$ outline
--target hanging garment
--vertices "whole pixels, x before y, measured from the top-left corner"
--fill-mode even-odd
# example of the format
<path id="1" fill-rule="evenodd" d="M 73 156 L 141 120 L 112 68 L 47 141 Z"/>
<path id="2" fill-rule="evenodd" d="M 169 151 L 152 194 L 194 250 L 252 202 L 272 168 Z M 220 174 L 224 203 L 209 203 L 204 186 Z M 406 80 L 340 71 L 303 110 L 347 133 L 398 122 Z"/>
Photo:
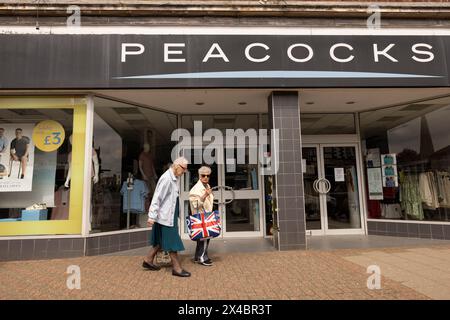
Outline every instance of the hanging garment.
<path id="1" fill-rule="evenodd" d="M 134 180 L 133 190 L 127 190 L 127 183 L 128 182 L 124 181 L 121 189 L 121 193 L 123 197 L 123 212 L 127 214 L 128 208 L 128 195 L 130 195 L 130 212 L 133 213 L 142 214 L 146 213 L 145 206 L 145 202 L 149 191 L 146 183 L 142 180 Z"/>
<path id="2" fill-rule="evenodd" d="M 439 206 L 442 207 L 446 208 L 450 208 L 450 175 L 449 173 L 444 171 L 439 171 L 441 172 L 437 172 L 437 182 L 438 192 Z"/>
<path id="3" fill-rule="evenodd" d="M 422 200 L 419 188 L 419 176 L 416 174 L 405 174 L 401 176 L 401 206 L 404 212 L 415 219 L 422 220 L 424 219 L 424 214 L 422 204 Z"/>
<path id="4" fill-rule="evenodd" d="M 431 207 L 433 203 L 433 197 L 429 178 L 427 174 L 428 173 L 420 173 L 419 178 L 419 187 L 421 200 L 426 206 Z"/>

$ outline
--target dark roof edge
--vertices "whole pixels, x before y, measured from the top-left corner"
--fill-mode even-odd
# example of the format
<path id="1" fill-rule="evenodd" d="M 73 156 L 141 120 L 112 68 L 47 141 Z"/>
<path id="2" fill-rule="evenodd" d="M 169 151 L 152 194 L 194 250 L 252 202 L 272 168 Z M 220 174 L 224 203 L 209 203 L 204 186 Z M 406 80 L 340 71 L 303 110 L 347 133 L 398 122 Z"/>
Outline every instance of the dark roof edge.
<path id="1" fill-rule="evenodd" d="M 67 16 L 69 5 L 78 5 L 83 16 L 105 16 L 118 17 L 122 16 L 133 17 L 149 16 L 154 17 L 162 16 L 179 17 L 206 17 L 210 16 L 233 17 L 290 17 L 349 18 L 368 17 L 370 13 L 367 8 L 375 2 L 354 2 L 350 1 L 340 2 L 327 2 L 279 1 L 239 1 L 150 1 L 135 0 L 125 1 L 115 1 L 107 0 L 87 1 L 39 0 L 22 0 L 20 4 L 8 1 L 0 1 L 0 15 L 7 16 L 35 16 L 38 11 L 40 16 Z M 389 18 L 440 18 L 450 18 L 450 3 L 436 2 L 376 2 L 382 17 Z"/>

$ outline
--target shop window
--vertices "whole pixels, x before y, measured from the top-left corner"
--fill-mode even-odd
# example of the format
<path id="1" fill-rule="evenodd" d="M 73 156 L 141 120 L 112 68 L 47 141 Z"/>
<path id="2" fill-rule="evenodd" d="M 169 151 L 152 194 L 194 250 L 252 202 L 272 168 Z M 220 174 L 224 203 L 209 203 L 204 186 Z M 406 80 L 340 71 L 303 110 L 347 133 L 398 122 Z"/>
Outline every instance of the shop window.
<path id="1" fill-rule="evenodd" d="M 147 228 L 148 211 L 158 178 L 168 169 L 171 163 L 171 152 L 176 143 L 171 138 L 171 134 L 177 127 L 177 119 L 176 115 L 99 98 L 94 99 L 95 110 L 94 120 L 93 153 L 97 157 L 93 163 L 98 162 L 98 181 L 93 181 L 92 185 L 91 214 L 91 233 L 140 228 Z M 93 179 L 97 173 L 93 172 Z"/>
<path id="2" fill-rule="evenodd" d="M 447 123 L 450 115 L 450 99 L 440 99 L 420 103 L 398 106 L 364 113 L 360 114 L 361 131 L 365 160 L 368 201 L 368 217 L 374 219 L 391 219 L 425 221 L 449 221 L 450 215 L 450 128 Z"/>
<path id="3" fill-rule="evenodd" d="M 85 101 L 81 99 L 47 98 L 1 98 L 0 103 L 0 235 L 63 234 L 81 234 L 82 201 L 85 131 Z M 76 178 L 70 179 L 70 175 Z"/>

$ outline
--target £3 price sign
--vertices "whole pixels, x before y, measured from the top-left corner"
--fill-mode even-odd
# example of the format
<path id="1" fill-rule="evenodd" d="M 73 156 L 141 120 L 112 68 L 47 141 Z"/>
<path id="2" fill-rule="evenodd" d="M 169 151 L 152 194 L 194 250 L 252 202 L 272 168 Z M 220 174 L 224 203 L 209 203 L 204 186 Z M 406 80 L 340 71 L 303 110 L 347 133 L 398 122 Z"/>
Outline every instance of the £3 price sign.
<path id="1" fill-rule="evenodd" d="M 33 132 L 33 141 L 36 147 L 42 151 L 47 152 L 51 152 L 56 150 L 63 144 L 65 137 L 65 131 L 62 125 L 56 121 L 50 120 L 46 120 L 39 123 L 34 127 Z"/>

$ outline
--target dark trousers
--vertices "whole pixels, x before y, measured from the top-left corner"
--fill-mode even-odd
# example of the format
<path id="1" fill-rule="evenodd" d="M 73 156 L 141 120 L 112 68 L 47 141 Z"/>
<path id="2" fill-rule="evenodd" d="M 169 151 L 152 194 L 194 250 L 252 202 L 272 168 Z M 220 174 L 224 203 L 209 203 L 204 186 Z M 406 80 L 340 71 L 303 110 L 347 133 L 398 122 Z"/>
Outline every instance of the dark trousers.
<path id="1" fill-rule="evenodd" d="M 194 256 L 195 261 L 204 262 L 208 260 L 209 260 L 208 254 L 207 251 L 209 246 L 210 240 L 211 239 L 206 239 L 208 240 L 197 240 L 197 244 L 195 254 L 195 258 Z"/>

